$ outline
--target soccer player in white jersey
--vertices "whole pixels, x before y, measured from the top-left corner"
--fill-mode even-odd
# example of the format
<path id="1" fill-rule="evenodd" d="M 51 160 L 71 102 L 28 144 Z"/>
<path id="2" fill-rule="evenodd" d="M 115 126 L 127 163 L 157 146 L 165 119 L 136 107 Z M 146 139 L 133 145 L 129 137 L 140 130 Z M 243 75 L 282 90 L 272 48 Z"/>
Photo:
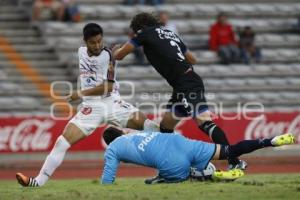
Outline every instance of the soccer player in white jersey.
<path id="1" fill-rule="evenodd" d="M 121 99 L 118 90 L 118 85 L 115 79 L 114 70 L 114 62 L 110 51 L 103 46 L 103 30 L 98 24 L 90 23 L 83 28 L 83 37 L 87 47 L 80 47 L 78 51 L 81 88 L 80 92 L 73 92 L 70 96 L 69 101 L 78 100 L 82 96 L 83 101 L 80 110 L 69 122 L 64 129 L 63 134 L 59 136 L 52 150 L 46 159 L 39 173 L 35 178 L 26 176 L 21 173 L 16 173 L 16 178 L 21 185 L 27 187 L 35 187 L 44 185 L 57 168 L 63 161 L 66 151 L 74 144 L 90 135 L 100 124 L 107 123 L 121 127 L 149 131 L 154 131 L 159 129 L 156 123 L 148 119 L 135 107 Z"/>

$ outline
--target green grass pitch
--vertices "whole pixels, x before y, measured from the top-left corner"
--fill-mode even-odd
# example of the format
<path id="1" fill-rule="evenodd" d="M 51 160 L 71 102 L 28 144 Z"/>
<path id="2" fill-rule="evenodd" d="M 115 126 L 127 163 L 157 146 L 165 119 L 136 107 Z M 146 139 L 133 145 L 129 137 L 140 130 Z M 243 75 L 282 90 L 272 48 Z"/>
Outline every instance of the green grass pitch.
<path id="1" fill-rule="evenodd" d="M 39 188 L 23 188 L 17 184 L 17 182 L 12 180 L 6 181 L 0 180 L 0 200 L 77 200 L 81 199 L 86 200 L 135 200 L 133 199 L 144 200 L 160 199 L 167 200 L 179 200 L 183 199 L 192 200 L 196 199 L 215 200 L 251 200 L 275 200 L 279 199 L 292 200 L 300 200 L 300 174 L 268 174 L 266 175 L 247 175 L 234 182 L 228 183 L 198 182 L 192 182 L 188 181 L 183 183 L 173 184 L 145 185 L 142 178 L 119 178 L 115 184 L 111 185 L 100 185 L 98 180 L 77 179 L 71 180 L 52 180 L 43 187 Z"/>

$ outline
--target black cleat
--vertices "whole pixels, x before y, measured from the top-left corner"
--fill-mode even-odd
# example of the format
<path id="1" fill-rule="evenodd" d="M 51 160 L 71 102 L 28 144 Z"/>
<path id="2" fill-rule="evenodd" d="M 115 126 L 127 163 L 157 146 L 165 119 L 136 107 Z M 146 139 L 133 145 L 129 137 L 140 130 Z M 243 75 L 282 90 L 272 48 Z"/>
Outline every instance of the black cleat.
<path id="1" fill-rule="evenodd" d="M 143 182 L 146 184 L 154 184 L 165 183 L 165 179 L 161 177 L 158 175 L 152 178 L 147 179 Z"/>
<path id="2" fill-rule="evenodd" d="M 238 163 L 233 164 L 229 164 L 228 170 L 229 168 L 229 170 L 236 169 L 246 170 L 247 166 L 247 162 L 246 162 L 242 160 L 238 160 Z"/>

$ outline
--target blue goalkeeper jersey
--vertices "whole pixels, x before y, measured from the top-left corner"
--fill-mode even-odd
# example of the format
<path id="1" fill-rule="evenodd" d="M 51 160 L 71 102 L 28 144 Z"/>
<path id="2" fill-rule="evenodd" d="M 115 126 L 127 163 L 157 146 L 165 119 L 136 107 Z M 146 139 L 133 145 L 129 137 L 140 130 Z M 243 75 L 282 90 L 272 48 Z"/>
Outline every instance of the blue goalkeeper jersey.
<path id="1" fill-rule="evenodd" d="M 134 133 L 122 136 L 114 140 L 108 147 L 104 155 L 104 166 L 102 178 L 102 184 L 109 184 L 114 182 L 116 174 L 120 161 L 156 168 L 159 172 L 160 176 L 171 182 L 182 181 L 187 179 L 189 175 L 191 166 L 201 170 L 205 169 L 214 154 L 216 149 L 216 145 L 199 141 L 188 139 L 179 134 L 169 134 L 157 132 L 141 132 L 137 133 Z"/>

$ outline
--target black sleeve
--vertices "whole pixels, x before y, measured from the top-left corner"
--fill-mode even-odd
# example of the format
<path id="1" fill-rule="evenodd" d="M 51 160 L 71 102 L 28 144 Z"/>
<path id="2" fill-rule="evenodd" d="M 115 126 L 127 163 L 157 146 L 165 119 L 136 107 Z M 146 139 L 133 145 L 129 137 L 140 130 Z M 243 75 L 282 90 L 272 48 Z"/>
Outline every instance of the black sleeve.
<path id="1" fill-rule="evenodd" d="M 184 55 L 188 50 L 188 49 L 184 42 L 180 39 L 180 44 L 179 45 L 182 52 Z M 178 38 L 179 38 L 179 37 L 178 36 Z"/>

